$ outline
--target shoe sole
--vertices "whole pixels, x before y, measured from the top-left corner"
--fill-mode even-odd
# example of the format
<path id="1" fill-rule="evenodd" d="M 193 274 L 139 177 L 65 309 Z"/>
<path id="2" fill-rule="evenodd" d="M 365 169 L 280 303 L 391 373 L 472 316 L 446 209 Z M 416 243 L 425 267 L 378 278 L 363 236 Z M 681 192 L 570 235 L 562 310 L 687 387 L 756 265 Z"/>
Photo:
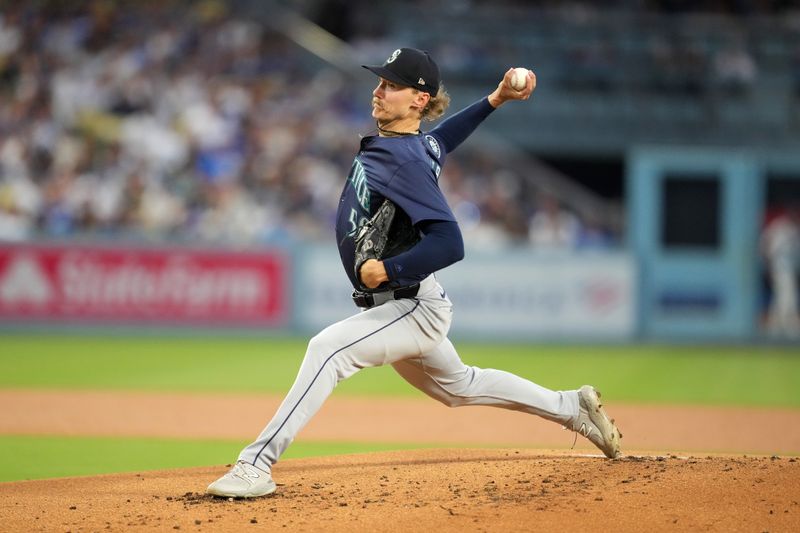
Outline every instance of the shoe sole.
<path id="1" fill-rule="evenodd" d="M 274 481 L 271 486 L 266 491 L 252 492 L 241 494 L 216 490 L 210 487 L 206 489 L 206 493 L 215 497 L 234 498 L 255 498 L 269 495 L 275 492 L 277 487 Z"/>
<path id="2" fill-rule="evenodd" d="M 599 391 L 590 386 L 581 388 L 581 395 L 586 405 L 589 417 L 596 426 L 600 429 L 602 434 L 610 434 L 613 454 L 611 455 L 603 449 L 604 454 L 609 458 L 616 458 L 620 456 L 620 441 L 621 434 L 613 422 L 606 414 L 599 400 L 601 395 Z"/>

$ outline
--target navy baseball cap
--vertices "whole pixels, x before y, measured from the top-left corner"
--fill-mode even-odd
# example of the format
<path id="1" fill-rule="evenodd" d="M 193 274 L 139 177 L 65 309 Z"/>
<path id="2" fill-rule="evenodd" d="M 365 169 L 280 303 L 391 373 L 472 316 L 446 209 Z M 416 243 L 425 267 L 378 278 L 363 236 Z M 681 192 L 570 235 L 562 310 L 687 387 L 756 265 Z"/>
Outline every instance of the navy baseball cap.
<path id="1" fill-rule="evenodd" d="M 435 97 L 438 92 L 440 83 L 440 75 L 439 68 L 428 52 L 412 48 L 401 48 L 394 51 L 382 66 L 375 66 L 361 65 L 377 75 L 398 84 L 414 88 L 428 93 Z"/>

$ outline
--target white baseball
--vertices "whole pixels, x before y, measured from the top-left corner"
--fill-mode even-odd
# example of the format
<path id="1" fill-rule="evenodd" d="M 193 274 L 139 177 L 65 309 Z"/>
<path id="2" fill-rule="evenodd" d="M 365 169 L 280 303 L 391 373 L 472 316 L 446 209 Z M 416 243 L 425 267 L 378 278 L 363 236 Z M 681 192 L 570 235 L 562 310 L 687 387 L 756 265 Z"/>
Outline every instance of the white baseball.
<path id="1" fill-rule="evenodd" d="M 514 68 L 511 79 L 511 87 L 518 91 L 525 89 L 527 82 L 527 78 L 528 70 L 524 68 Z"/>

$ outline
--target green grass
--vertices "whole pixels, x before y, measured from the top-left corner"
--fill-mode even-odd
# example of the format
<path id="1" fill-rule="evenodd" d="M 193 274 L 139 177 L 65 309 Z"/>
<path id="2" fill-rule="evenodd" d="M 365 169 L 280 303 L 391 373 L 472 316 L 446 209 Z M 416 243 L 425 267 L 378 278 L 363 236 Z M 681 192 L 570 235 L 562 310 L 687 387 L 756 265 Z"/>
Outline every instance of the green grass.
<path id="1" fill-rule="evenodd" d="M 239 451 L 248 443 L 243 441 L 232 441 L 114 438 L 18 436 L 0 436 L 0 482 L 74 476 L 81 476 L 120 472 L 133 472 L 225 464 L 235 461 Z M 298 439 L 284 455 L 282 459 L 405 449 L 418 449 L 432 446 L 424 445 L 349 442 L 304 442 Z M 198 487 L 194 490 L 202 490 L 206 487 Z"/>
<path id="2" fill-rule="evenodd" d="M 570 389 L 585 383 L 595 384 L 609 398 L 625 402 L 800 407 L 800 348 L 759 346 L 694 346 L 622 345 L 581 346 L 456 343 L 462 357 L 467 364 L 511 371 L 552 389 Z M 36 388 L 218 392 L 255 392 L 284 394 L 293 381 L 305 350 L 305 339 L 265 338 L 143 338 L 57 335 L 53 336 L 3 335 L 0 339 L 0 388 Z M 421 395 L 387 367 L 361 371 L 338 387 L 336 394 L 400 396 Z"/>
<path id="3" fill-rule="evenodd" d="M 703 404 L 800 408 L 800 347 L 619 345 L 581 346 L 457 343 L 462 358 L 467 364 L 510 371 L 553 389 L 570 389 L 584 383 L 594 383 L 614 402 Z M 53 335 L 32 335 L 0 335 L 0 388 L 74 389 L 207 392 L 212 393 L 239 392 L 284 394 L 293 381 L 305 350 L 306 340 L 289 338 L 196 338 Z M 246 441 L 0 436 L 0 481 L 6 481 L 210 465 L 233 461 Z M 421 396 L 388 367 L 364 370 L 338 386 L 337 395 Z M 333 442 L 309 443 L 295 441 L 284 458 L 428 447 L 424 445 Z"/>

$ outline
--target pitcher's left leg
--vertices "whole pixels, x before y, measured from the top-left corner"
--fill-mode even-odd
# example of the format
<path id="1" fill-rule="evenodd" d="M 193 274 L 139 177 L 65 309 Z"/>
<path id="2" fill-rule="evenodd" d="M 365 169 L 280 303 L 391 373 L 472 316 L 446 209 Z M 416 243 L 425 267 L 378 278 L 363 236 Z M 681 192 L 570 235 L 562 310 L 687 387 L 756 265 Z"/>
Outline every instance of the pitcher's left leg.
<path id="1" fill-rule="evenodd" d="M 530 413 L 561 424 L 587 438 L 611 459 L 620 456 L 620 433 L 613 420 L 606 415 L 599 400 L 599 394 L 593 387 L 586 385 L 575 391 L 553 391 L 505 371 L 465 366 L 449 340 L 445 339 L 437 348 L 422 355 L 394 363 L 394 368 L 409 382 L 432 397 L 451 407 L 467 405 L 488 405 Z"/>
<path id="2" fill-rule="evenodd" d="M 484 369 L 464 364 L 449 339 L 445 339 L 440 345 L 422 355 L 393 363 L 395 370 L 410 383 L 430 396 L 451 407 L 470 405 L 487 405 L 530 413 L 564 425 L 569 425 L 579 413 L 578 391 L 553 391 L 509 372 L 493 369 Z"/>

